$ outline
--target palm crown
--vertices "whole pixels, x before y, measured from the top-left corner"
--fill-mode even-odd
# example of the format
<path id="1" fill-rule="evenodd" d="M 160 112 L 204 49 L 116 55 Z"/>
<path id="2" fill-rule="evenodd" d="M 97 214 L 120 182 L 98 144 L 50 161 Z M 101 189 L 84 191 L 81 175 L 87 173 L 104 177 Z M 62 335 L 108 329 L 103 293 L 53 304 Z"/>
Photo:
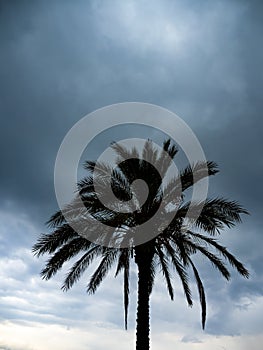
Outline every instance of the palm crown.
<path id="1" fill-rule="evenodd" d="M 215 237 L 225 227 L 231 227 L 241 220 L 240 214 L 248 213 L 236 202 L 220 198 L 208 199 L 202 203 L 195 203 L 193 207 L 198 211 L 202 205 L 201 213 L 194 222 L 185 219 L 190 203 L 184 201 L 184 192 L 194 185 L 194 179 L 198 181 L 208 176 L 215 175 L 218 171 L 217 166 L 214 162 L 198 163 L 187 167 L 176 176 L 165 183 L 161 180 L 165 177 L 178 149 L 168 140 L 163 143 L 162 151 L 158 152 L 149 140 L 145 143 L 141 160 L 137 148 L 129 150 L 114 142 L 112 147 L 116 153 L 119 166 L 111 170 L 108 165 L 104 163 L 87 161 L 84 166 L 91 174 L 78 183 L 79 197 L 62 210 L 55 213 L 48 222 L 53 232 L 41 236 L 32 249 L 37 256 L 47 253 L 51 255 L 41 273 L 43 278 L 49 279 L 59 271 L 65 262 L 78 255 L 78 259 L 67 274 L 62 286 L 62 290 L 68 290 L 76 283 L 95 258 L 100 257 L 100 263 L 91 277 L 87 287 L 87 292 L 93 294 L 114 264 L 116 269 L 115 276 L 123 272 L 125 323 L 126 329 L 129 298 L 129 285 L 130 263 L 133 258 L 138 268 L 137 340 L 136 345 L 137 350 L 149 348 L 149 301 L 155 278 L 156 267 L 160 266 L 166 282 L 169 295 L 172 300 L 174 296 L 172 280 L 174 272 L 179 276 L 188 305 L 191 306 L 193 302 L 189 282 L 189 268 L 193 273 L 199 294 L 202 313 L 201 318 L 204 329 L 206 318 L 206 301 L 204 287 L 193 258 L 196 253 L 200 253 L 207 258 L 218 271 L 229 281 L 230 275 L 226 262 L 230 264 L 244 277 L 248 277 L 248 270 L 224 246 L 220 245 Z M 156 235 L 139 245 L 133 245 L 133 237 L 137 234 L 143 235 L 141 225 L 155 215 L 157 218 L 152 225 Z M 131 185 L 135 179 L 143 179 L 148 185 L 148 197 L 140 207 L 142 192 Z M 118 239 L 127 243 L 125 247 L 109 246 L 112 239 L 116 243 Z M 118 199 L 115 203 L 107 196 L 109 187 Z M 131 210 L 119 212 L 119 201 L 125 206 Z M 77 222 L 82 231 L 81 235 L 73 228 Z M 166 216 L 172 213 L 172 218 L 166 225 Z M 88 214 L 83 216 L 83 203 Z M 101 198 L 109 204 L 110 208 L 101 202 Z M 111 171 L 110 180 L 105 174 Z M 94 184 L 94 178 L 96 178 L 96 191 Z M 100 192 L 100 200 L 97 193 Z"/>

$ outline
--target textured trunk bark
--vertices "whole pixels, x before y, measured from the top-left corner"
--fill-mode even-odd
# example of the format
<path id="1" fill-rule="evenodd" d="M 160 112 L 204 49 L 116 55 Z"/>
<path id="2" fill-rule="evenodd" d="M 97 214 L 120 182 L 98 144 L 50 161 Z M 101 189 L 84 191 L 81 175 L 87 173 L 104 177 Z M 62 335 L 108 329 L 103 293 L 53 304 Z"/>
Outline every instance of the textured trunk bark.
<path id="1" fill-rule="evenodd" d="M 136 350 L 150 350 L 150 323 L 149 304 L 150 294 L 149 285 L 150 263 L 145 259 L 137 259 L 138 273 L 138 291 L 137 312 L 137 316 L 136 323 L 137 321 L 136 330 Z"/>

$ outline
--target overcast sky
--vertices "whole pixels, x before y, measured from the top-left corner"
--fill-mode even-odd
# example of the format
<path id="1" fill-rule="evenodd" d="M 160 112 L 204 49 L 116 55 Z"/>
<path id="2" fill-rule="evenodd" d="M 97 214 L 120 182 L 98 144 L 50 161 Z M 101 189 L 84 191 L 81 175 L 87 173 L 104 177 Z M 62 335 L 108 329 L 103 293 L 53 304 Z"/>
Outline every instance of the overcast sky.
<path id="1" fill-rule="evenodd" d="M 122 280 L 111 276 L 105 281 L 93 297 L 84 293 L 89 273 L 67 294 L 60 290 L 61 282 L 68 266 L 53 281 L 42 281 L 39 274 L 44 262 L 32 256 L 31 247 L 41 232 L 48 232 L 44 224 L 57 208 L 53 184 L 54 163 L 59 146 L 68 130 L 87 113 L 110 104 L 129 101 L 153 103 L 169 109 L 181 117 L 195 132 L 208 158 L 219 163 L 220 173 L 210 181 L 210 193 L 239 201 L 252 214 L 243 218 L 243 224 L 223 233 L 222 241 L 249 269 L 251 277 L 248 281 L 233 273 L 231 282 L 227 283 L 209 266 L 200 260 L 199 268 L 207 291 L 208 310 L 206 331 L 201 331 L 198 295 L 194 293 L 195 305 L 191 310 L 187 307 L 180 285 L 177 283 L 175 302 L 170 301 L 161 276 L 157 280 L 151 299 L 152 350 L 194 349 L 260 350 L 263 339 L 262 194 L 261 176 L 263 172 L 262 145 L 263 120 L 262 75 L 263 49 L 262 40 L 263 6 L 261 1 L 230 0 L 200 1 L 191 0 L 181 1 L 114 1 L 74 1 L 0 0 L 0 165 L 0 350 L 45 350 L 51 347 L 60 350 L 72 350 L 133 349 L 136 299 L 136 274 L 132 274 L 131 301 L 128 331 L 123 331 Z M 131 128 L 123 133 L 125 137 L 152 136 L 154 132 Z M 120 136 L 118 130 L 102 138 L 106 144 Z M 91 159 L 98 151 L 98 143 L 89 152 Z"/>

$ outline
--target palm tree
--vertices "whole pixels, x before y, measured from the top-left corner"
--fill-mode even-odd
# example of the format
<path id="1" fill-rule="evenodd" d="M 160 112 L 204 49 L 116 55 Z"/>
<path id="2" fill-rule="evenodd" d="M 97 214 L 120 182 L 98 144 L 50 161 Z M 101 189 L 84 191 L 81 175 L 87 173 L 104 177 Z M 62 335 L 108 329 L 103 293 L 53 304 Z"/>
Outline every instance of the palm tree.
<path id="1" fill-rule="evenodd" d="M 41 235 L 32 250 L 38 257 L 46 253 L 51 255 L 41 273 L 43 279 L 48 280 L 60 270 L 65 262 L 74 257 L 78 257 L 67 274 L 62 286 L 63 291 L 69 290 L 79 279 L 96 257 L 100 257 L 100 263 L 91 277 L 87 287 L 87 292 L 93 294 L 112 267 L 116 267 L 115 276 L 123 272 L 125 326 L 127 330 L 127 322 L 129 294 L 130 261 L 134 260 L 138 270 L 138 287 L 136 339 L 136 350 L 149 350 L 150 320 L 149 316 L 150 298 L 158 266 L 164 276 L 170 297 L 173 301 L 174 294 L 172 279 L 174 273 L 179 276 L 186 299 L 189 306 L 193 304 L 192 296 L 189 284 L 189 268 L 193 273 L 199 294 L 202 313 L 201 317 L 202 327 L 205 328 L 206 314 L 206 301 L 204 287 L 197 268 L 192 257 L 198 253 L 206 257 L 219 272 L 229 281 L 230 275 L 226 263 L 228 263 L 247 279 L 249 275 L 247 269 L 215 238 L 225 226 L 229 228 L 241 221 L 241 214 L 249 214 L 236 202 L 220 198 L 208 199 L 204 202 L 192 204 L 197 212 L 202 205 L 201 213 L 194 222 L 185 219 L 190 203 L 185 201 L 184 193 L 194 185 L 194 180 L 199 181 L 218 172 L 217 165 L 210 161 L 204 163 L 200 162 L 187 167 L 176 176 L 165 183 L 162 180 L 170 167 L 178 150 L 169 139 L 163 143 L 162 151 L 158 152 L 153 146 L 151 141 L 147 141 L 144 146 L 141 160 L 137 149 L 129 150 L 115 142 L 111 145 L 117 155 L 119 166 L 111 170 L 111 180 L 104 175 L 109 172 L 109 166 L 101 162 L 86 162 L 85 167 L 89 172 L 88 176 L 78 183 L 78 197 L 63 210 L 54 214 L 48 222 L 53 232 Z M 136 233 L 143 235 L 141 231 L 142 224 L 157 213 L 160 208 L 157 218 L 152 225 L 155 236 L 139 245 L 132 245 L 132 239 Z M 111 202 L 111 208 L 104 206 L 98 197 L 98 192 L 107 199 L 107 190 L 109 186 L 124 206 L 130 206 L 132 211 L 120 212 L 118 205 Z M 147 199 L 142 206 L 138 206 L 141 202 L 141 193 L 130 185 L 136 179 L 142 179 L 147 182 L 149 189 Z M 110 246 L 108 237 L 126 239 L 128 243 L 125 247 Z M 164 225 L 168 213 L 173 215 L 168 225 Z M 77 222 L 82 231 L 81 235 L 73 228 Z M 89 215 L 83 216 L 83 202 Z M 102 244 L 94 242 L 94 236 L 99 237 Z M 96 192 L 94 186 L 94 177 L 97 183 Z M 97 225 L 103 223 L 103 230 Z"/>

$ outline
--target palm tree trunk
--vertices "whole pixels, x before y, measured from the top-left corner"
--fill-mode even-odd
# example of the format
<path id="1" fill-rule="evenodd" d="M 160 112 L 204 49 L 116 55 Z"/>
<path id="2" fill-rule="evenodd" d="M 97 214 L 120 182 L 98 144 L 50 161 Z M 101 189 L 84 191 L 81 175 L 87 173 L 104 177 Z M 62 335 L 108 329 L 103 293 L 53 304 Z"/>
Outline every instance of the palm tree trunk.
<path id="1" fill-rule="evenodd" d="M 143 259 L 136 259 L 138 268 L 138 291 L 137 312 L 137 316 L 136 323 L 137 321 L 136 330 L 136 350 L 150 350 L 150 336 L 149 338 L 150 330 L 150 325 L 149 304 L 150 294 L 149 285 L 150 263 L 143 261 Z"/>

